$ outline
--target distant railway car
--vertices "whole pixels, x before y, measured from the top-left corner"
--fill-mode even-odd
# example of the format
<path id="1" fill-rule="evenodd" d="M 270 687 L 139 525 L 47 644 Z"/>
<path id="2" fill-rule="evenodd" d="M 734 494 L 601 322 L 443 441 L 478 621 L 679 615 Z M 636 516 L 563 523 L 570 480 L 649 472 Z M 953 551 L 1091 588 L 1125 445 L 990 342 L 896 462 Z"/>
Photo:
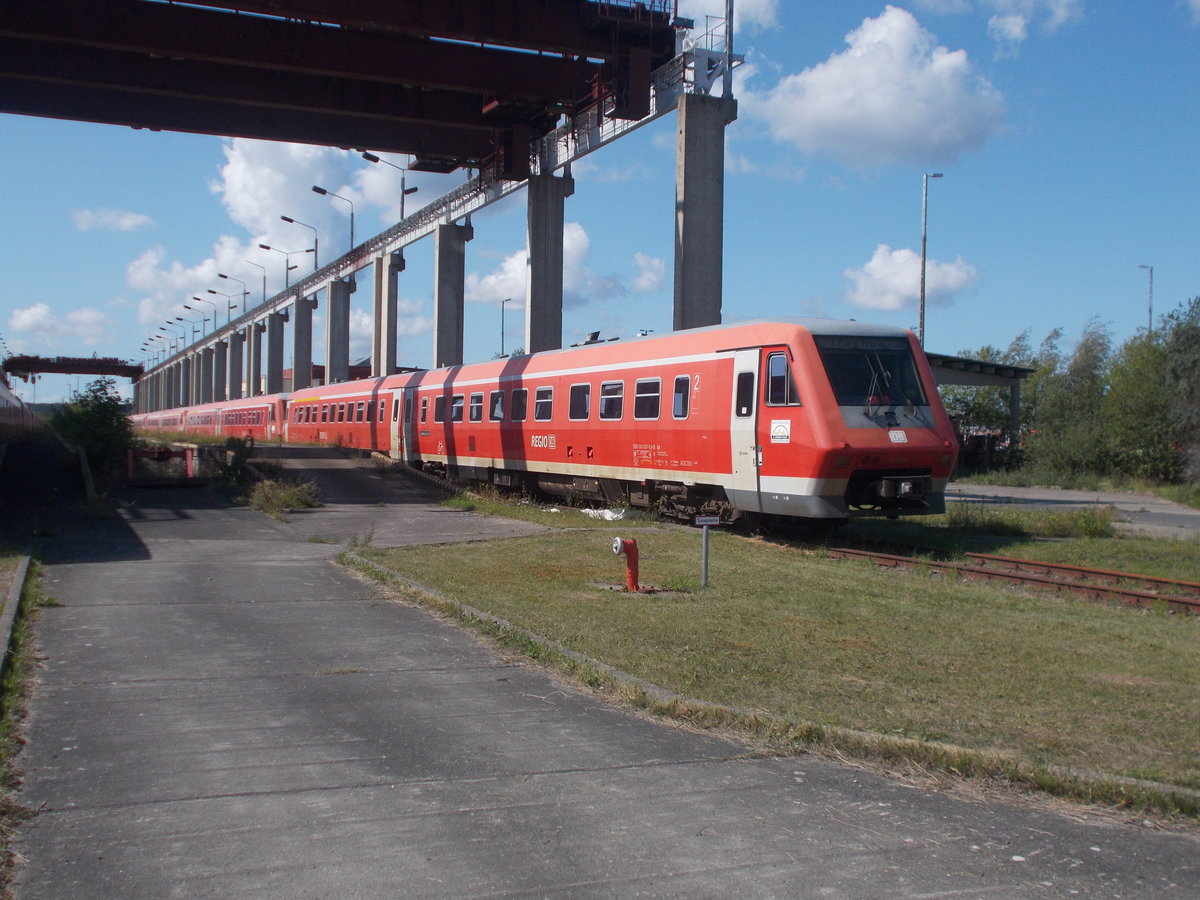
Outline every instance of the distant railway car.
<path id="1" fill-rule="evenodd" d="M 286 404 L 286 395 L 277 394 L 217 402 L 191 407 L 136 414 L 131 419 L 135 431 L 143 435 L 162 436 L 178 435 L 209 439 L 233 437 L 258 441 L 282 439 L 284 432 L 284 412 Z"/>
<path id="2" fill-rule="evenodd" d="M 926 514 L 944 511 L 944 492 L 958 449 L 927 362 L 910 331 L 827 319 L 712 326 L 622 342 L 607 342 L 475 364 L 304 389 L 285 397 L 254 399 L 272 410 L 287 442 L 330 444 L 384 452 L 410 465 L 452 477 L 566 497 L 657 508 L 680 519 L 712 514 L 725 521 L 762 516 L 837 521 L 854 516 Z M 218 426 L 213 410 L 247 409 L 248 400 L 187 410 L 187 430 L 199 433 Z"/>
<path id="3" fill-rule="evenodd" d="M 31 431 L 36 426 L 36 418 L 32 412 L 12 390 L 4 378 L 0 376 L 0 443 L 5 443 Z"/>
<path id="4" fill-rule="evenodd" d="M 389 452 L 393 450 L 391 432 L 394 390 L 383 387 L 388 379 L 377 378 L 302 389 L 292 393 L 288 399 L 287 440 L 292 443 L 324 444 Z"/>

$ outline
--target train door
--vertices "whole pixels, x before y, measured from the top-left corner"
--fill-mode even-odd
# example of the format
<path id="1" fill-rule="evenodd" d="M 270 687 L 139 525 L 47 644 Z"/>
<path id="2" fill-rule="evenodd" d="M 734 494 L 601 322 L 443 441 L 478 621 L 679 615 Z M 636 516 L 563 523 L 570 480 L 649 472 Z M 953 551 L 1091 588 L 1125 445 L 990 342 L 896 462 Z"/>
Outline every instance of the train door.
<path id="1" fill-rule="evenodd" d="M 730 500 L 737 509 L 754 512 L 760 512 L 759 475 L 762 449 L 758 433 L 758 375 L 760 367 L 760 351 L 756 349 L 734 351 L 734 357 L 730 430 L 732 463 Z"/>
<path id="2" fill-rule="evenodd" d="M 415 460 L 416 432 L 414 409 L 417 391 L 415 387 L 404 387 L 394 393 L 395 400 L 393 406 L 393 457 L 411 464 Z"/>

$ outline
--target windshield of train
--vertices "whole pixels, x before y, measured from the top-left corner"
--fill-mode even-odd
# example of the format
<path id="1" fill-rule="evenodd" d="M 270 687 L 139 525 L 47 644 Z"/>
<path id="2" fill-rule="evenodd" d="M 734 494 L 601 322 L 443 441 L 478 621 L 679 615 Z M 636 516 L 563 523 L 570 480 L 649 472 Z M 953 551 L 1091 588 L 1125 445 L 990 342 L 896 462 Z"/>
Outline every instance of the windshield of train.
<path id="1" fill-rule="evenodd" d="M 839 336 L 813 335 L 839 406 L 862 406 L 927 405 L 924 390 L 917 373 L 910 345 L 905 338 L 897 337 Z"/>

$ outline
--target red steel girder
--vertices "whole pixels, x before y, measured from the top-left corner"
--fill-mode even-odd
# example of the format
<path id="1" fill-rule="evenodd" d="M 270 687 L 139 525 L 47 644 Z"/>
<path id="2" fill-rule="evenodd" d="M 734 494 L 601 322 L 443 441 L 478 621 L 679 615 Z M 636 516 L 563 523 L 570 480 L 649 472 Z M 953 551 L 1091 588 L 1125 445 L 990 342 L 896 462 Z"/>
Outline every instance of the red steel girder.
<path id="1" fill-rule="evenodd" d="M 551 105 L 572 105 L 588 94 L 601 69 L 598 64 L 575 59 L 389 35 L 223 13 L 135 0 L 108 0 L 100 4 L 66 0 L 7 0 L 0 16 L 0 35 L 74 46 L 90 46 L 180 60 L 201 60 L 228 65 L 234 71 L 264 69 L 274 72 L 292 72 L 534 100 Z"/>
<path id="2" fill-rule="evenodd" d="M 74 86 L 47 82 L 31 83 L 0 76 L 0 111 L 150 129 L 303 143 L 346 148 L 363 148 L 428 157 L 452 159 L 462 166 L 477 166 L 494 155 L 496 137 L 476 130 L 378 119 L 364 119 L 294 110 L 241 107 L 223 101 L 193 100 L 144 94 L 134 97 L 127 92 L 98 89 L 83 91 Z"/>
<path id="3" fill-rule="evenodd" d="M 620 46 L 638 45 L 650 48 L 656 67 L 674 56 L 673 0 L 651 0 L 639 3 L 578 0 L 357 0 L 350 2 L 326 0 L 199 0 L 198 5 L 339 25 L 367 30 L 377 30 L 577 55 L 612 61 Z"/>

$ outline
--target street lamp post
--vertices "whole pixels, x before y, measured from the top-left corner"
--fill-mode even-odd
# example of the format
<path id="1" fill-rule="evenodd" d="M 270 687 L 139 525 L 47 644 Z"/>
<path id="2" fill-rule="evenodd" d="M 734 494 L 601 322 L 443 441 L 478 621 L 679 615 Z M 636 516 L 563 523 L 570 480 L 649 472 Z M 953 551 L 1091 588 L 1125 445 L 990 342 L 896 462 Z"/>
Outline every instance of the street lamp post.
<path id="1" fill-rule="evenodd" d="M 287 223 L 297 224 L 312 230 L 314 234 L 314 245 L 313 249 L 314 259 L 314 273 L 319 267 L 319 253 L 318 248 L 319 246 L 318 233 L 315 227 L 299 221 L 289 216 L 281 215 L 281 220 Z"/>
<path id="2" fill-rule="evenodd" d="M 500 353 L 501 357 L 505 357 L 505 304 L 511 301 L 511 297 L 500 300 L 501 321 L 500 338 Z"/>
<path id="3" fill-rule="evenodd" d="M 373 163 L 382 163 L 398 170 L 402 172 L 401 183 L 400 212 L 400 218 L 402 222 L 405 217 L 405 197 L 418 192 L 419 188 L 415 187 L 410 189 L 406 187 L 406 177 L 407 169 L 397 165 L 372 153 L 363 151 L 361 154 L 362 158 Z"/>
<path id="4" fill-rule="evenodd" d="M 943 177 L 942 173 L 925 173 L 923 177 L 922 221 L 920 273 L 919 302 L 919 343 L 923 349 L 925 342 L 926 279 L 927 239 L 927 214 L 928 180 L 932 178 L 939 178 Z"/>
<path id="5" fill-rule="evenodd" d="M 354 225 L 355 213 L 355 209 L 353 201 L 316 185 L 312 185 L 312 191 L 320 195 L 334 197 L 348 203 L 350 207 L 350 249 L 353 250 L 355 243 L 354 237 L 355 229 Z"/>
<path id="6" fill-rule="evenodd" d="M 239 279 L 227 275 L 222 273 L 218 273 L 218 277 L 222 279 L 233 281 L 241 285 L 242 291 L 240 292 L 242 309 L 241 310 L 244 315 L 246 308 L 248 293 L 246 284 Z M 265 279 L 265 268 L 264 270 L 264 281 Z"/>
<path id="7" fill-rule="evenodd" d="M 180 322 L 185 322 L 191 324 L 192 336 L 193 343 L 196 342 L 197 325 L 199 324 L 200 337 L 205 336 L 205 327 L 208 320 L 206 316 L 199 320 L 188 319 L 181 316 L 176 316 L 175 319 Z M 185 333 L 186 336 L 186 328 Z"/>
<path id="8" fill-rule="evenodd" d="M 224 297 L 226 301 L 227 325 L 231 322 L 231 312 L 236 308 L 238 304 L 230 300 L 239 294 L 222 292 L 207 288 L 207 292 L 214 295 Z M 216 315 L 214 312 L 214 329 L 216 326 Z M 220 308 L 214 303 L 214 310 Z"/>
<path id="9" fill-rule="evenodd" d="M 261 270 L 262 276 L 262 295 L 261 304 L 265 304 L 266 296 L 266 268 L 260 264 L 244 259 L 243 261 Z M 246 312 L 244 308 L 242 312 Z"/>
<path id="10" fill-rule="evenodd" d="M 1147 332 L 1149 336 L 1152 333 L 1153 327 L 1153 278 L 1154 268 L 1152 265 L 1140 264 L 1139 268 L 1148 270 L 1149 281 L 1148 294 L 1148 321 Z"/>
<path id="11" fill-rule="evenodd" d="M 186 338 L 186 328 L 174 324 L 170 321 L 157 329 L 168 336 L 172 344 L 172 353 L 178 353 L 182 343 Z M 181 329 L 180 334 L 176 334 L 173 330 L 177 327 Z M 169 332 L 168 327 L 171 329 Z"/>
<path id="12" fill-rule="evenodd" d="M 194 301 L 206 303 L 213 307 L 214 311 L 213 319 L 214 327 L 214 331 L 217 324 L 217 319 L 218 307 L 214 302 L 194 295 L 191 299 Z M 198 310 L 194 307 L 185 304 L 184 308 L 194 311 L 203 312 L 202 310 Z"/>
<path id="13" fill-rule="evenodd" d="M 257 245 L 262 249 L 280 253 L 285 256 L 285 288 L 290 286 L 290 271 L 298 267 L 290 265 L 290 256 L 305 253 L 313 252 L 312 248 L 300 251 L 287 251 L 264 244 Z"/>

